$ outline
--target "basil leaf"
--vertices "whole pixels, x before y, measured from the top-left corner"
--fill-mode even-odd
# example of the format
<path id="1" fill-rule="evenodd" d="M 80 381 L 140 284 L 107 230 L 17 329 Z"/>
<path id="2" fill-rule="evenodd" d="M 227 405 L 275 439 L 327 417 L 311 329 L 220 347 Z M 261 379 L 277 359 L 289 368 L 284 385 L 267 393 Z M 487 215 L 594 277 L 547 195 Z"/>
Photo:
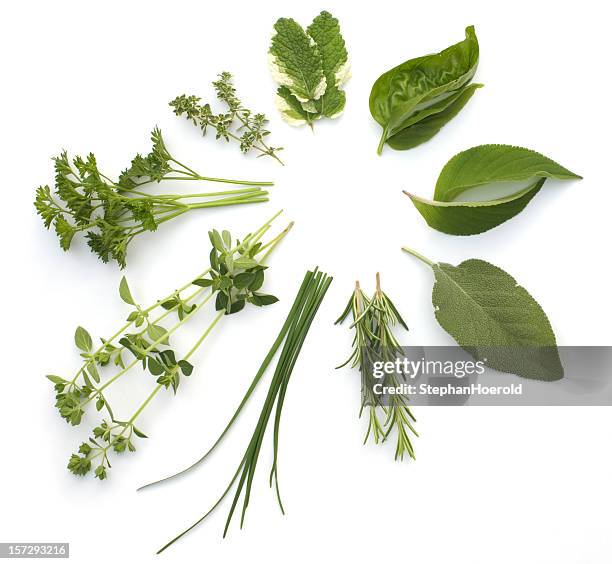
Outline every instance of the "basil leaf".
<path id="1" fill-rule="evenodd" d="M 387 144 L 395 150 L 409 150 L 429 140 L 439 132 L 441 128 L 457 115 L 470 99 L 477 89 L 481 88 L 483 84 L 470 84 L 443 101 L 439 102 L 420 112 L 406 121 L 406 127 L 388 139 Z"/>
<path id="2" fill-rule="evenodd" d="M 455 156 L 444 166 L 437 181 L 433 200 L 427 200 L 408 194 L 417 209 L 432 228 L 445 233 L 456 235 L 470 235 L 484 232 L 497 226 L 520 213 L 541 188 L 547 178 L 563 179 L 577 179 L 582 178 L 541 154 L 528 149 L 506 145 L 481 145 L 462 152 Z M 523 182 L 530 181 L 529 185 L 506 197 L 482 201 L 457 202 L 453 201 L 467 190 L 478 187 L 487 188 L 497 183 L 506 182 Z"/>
<path id="3" fill-rule="evenodd" d="M 369 103 L 371 115 L 383 128 L 378 150 L 379 155 L 384 145 L 390 137 L 400 132 L 411 117 L 431 106 L 437 106 L 447 98 L 457 93 L 472 80 L 477 68 L 479 55 L 479 47 L 473 25 L 466 28 L 466 39 L 438 53 L 406 61 L 380 76 L 372 87 Z M 447 121 L 456 115 L 458 108 L 454 114 L 450 111 Z M 439 123 L 438 130 L 445 122 Z"/>

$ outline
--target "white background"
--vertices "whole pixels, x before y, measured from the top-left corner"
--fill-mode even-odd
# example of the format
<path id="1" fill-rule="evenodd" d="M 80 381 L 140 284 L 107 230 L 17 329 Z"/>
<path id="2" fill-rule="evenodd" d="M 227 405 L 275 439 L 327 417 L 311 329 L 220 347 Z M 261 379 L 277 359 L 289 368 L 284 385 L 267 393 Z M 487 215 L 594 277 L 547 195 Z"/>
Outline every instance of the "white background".
<path id="1" fill-rule="evenodd" d="M 238 562 L 247 558 L 275 563 L 323 561 L 370 562 L 378 558 L 425 563 L 607 563 L 611 558 L 610 522 L 612 454 L 611 411 L 607 408 L 418 408 L 417 461 L 393 463 L 393 444 L 361 446 L 365 422 L 358 420 L 359 378 L 355 371 L 332 369 L 350 352 L 349 328 L 332 326 L 358 278 L 371 292 L 378 269 L 385 289 L 405 316 L 412 331 L 400 337 L 404 344 L 453 344 L 435 321 L 430 300 L 432 275 L 425 266 L 399 250 L 408 244 L 433 259 L 455 263 L 472 256 L 489 260 L 513 274 L 547 311 L 561 345 L 610 344 L 609 255 L 610 70 L 609 21 L 599 2 L 377 2 L 360 5 L 329 0 L 325 4 L 274 2 L 21 2 L 2 5 L 0 40 L 3 84 L 0 94 L 2 157 L 3 318 L 2 461 L 0 468 L 0 541 L 69 541 L 74 562 Z M 267 289 L 281 298 L 279 305 L 225 319 L 195 359 L 196 369 L 175 398 L 161 393 L 138 424 L 150 435 L 134 454 L 117 457 L 107 482 L 75 478 L 65 468 L 68 458 L 98 419 L 93 416 L 74 429 L 58 417 L 46 373 L 69 375 L 79 364 L 71 336 L 79 323 L 97 337 L 112 333 L 128 312 L 116 294 L 121 271 L 98 261 L 78 238 L 69 253 L 61 252 L 54 233 L 45 231 L 32 205 L 36 185 L 53 182 L 51 156 L 65 148 L 73 154 L 94 151 L 106 173 L 117 174 L 137 151 L 147 152 L 149 130 L 159 124 L 173 153 L 205 174 L 276 181 L 270 204 L 196 212 L 139 239 L 131 246 L 126 274 L 136 297 L 146 305 L 189 279 L 207 264 L 209 227 L 247 232 L 281 207 L 297 226 L 271 260 Z M 336 276 L 292 376 L 281 429 L 280 479 L 287 515 L 282 517 L 267 483 L 272 444 L 264 444 L 244 531 L 235 522 L 227 539 L 220 539 L 228 504 L 171 550 L 156 558 L 154 550 L 209 508 L 226 485 L 247 443 L 268 379 L 223 448 L 206 465 L 186 479 L 140 494 L 135 487 L 190 463 L 217 436 L 274 339 L 306 269 L 317 265 Z M 520 216 L 487 233 L 469 238 L 452 237 L 430 230 L 400 190 L 431 196 L 438 171 L 453 154 L 482 142 L 516 144 L 538 150 L 585 177 L 581 182 L 549 182 Z M 367 111 L 369 90 L 380 73 L 406 59 L 439 50 L 462 39 L 466 25 L 475 24 L 481 47 L 481 62 L 475 80 L 486 85 L 435 139 L 411 151 L 375 153 L 380 130 Z M 306 25 L 323 8 L 339 17 L 353 66 L 345 113 L 338 121 L 316 124 L 315 132 L 287 127 L 276 112 L 266 53 L 274 20 L 287 15 Z M 235 146 L 224 146 L 172 114 L 166 102 L 183 92 L 212 98 L 211 79 L 223 69 L 235 73 L 237 90 L 247 105 L 270 116 L 271 142 L 284 147 L 285 168 L 273 161 L 241 156 Z M 146 393 L 151 377 L 135 372 L 120 385 L 113 399 L 127 418 Z M 188 333 L 192 339 L 205 321 L 198 320 Z M 178 339 L 178 350 L 185 350 L 190 340 Z"/>

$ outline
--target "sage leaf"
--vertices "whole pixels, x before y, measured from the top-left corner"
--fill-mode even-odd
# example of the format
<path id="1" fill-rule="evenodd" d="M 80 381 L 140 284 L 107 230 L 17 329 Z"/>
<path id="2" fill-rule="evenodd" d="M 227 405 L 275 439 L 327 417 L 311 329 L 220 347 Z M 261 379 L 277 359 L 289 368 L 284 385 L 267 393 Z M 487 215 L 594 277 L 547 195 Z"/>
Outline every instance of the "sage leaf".
<path id="1" fill-rule="evenodd" d="M 415 207 L 432 228 L 445 233 L 455 235 L 471 235 L 481 233 L 493 228 L 510 219 L 522 211 L 549 178 L 561 180 L 580 179 L 581 177 L 541 154 L 526 148 L 507 145 L 482 145 L 471 148 L 456 155 L 443 167 L 436 184 L 433 200 L 429 200 L 407 193 Z M 482 201 L 454 201 L 467 190 L 478 187 L 486 189 L 501 182 L 528 182 L 527 187 L 521 188 L 509 196 Z"/>
<path id="2" fill-rule="evenodd" d="M 480 259 L 469 259 L 456 266 L 446 263 L 435 263 L 405 246 L 403 250 L 417 257 L 432 268 L 435 279 L 432 294 L 435 316 L 440 324 L 457 342 L 462 348 L 477 360 L 494 369 L 532 379 L 550 381 L 561 379 L 564 374 L 553 330 L 546 314 L 534 298 L 509 274 L 500 268 Z"/>
<path id="3" fill-rule="evenodd" d="M 407 128 L 414 127 L 426 117 L 432 120 L 421 128 L 421 141 L 416 142 L 420 135 L 415 135 L 411 142 L 409 133 L 403 143 L 396 137 L 395 146 L 406 149 L 429 139 L 465 105 L 475 90 L 462 92 L 465 86 L 470 83 L 476 71 L 479 57 L 479 47 L 474 27 L 470 26 L 466 28 L 466 39 L 438 53 L 408 60 L 381 75 L 372 86 L 369 102 L 371 115 L 383 128 L 378 150 L 379 155 L 385 143 L 392 137 Z M 434 122 L 433 116 L 443 112 L 447 113 Z M 456 97 L 449 105 L 443 103 L 446 99 Z M 421 113 L 431 107 L 433 114 Z M 421 120 L 412 119 L 421 114 Z M 426 128 L 429 134 L 423 133 Z M 454 103 L 459 105 L 453 109 Z"/>

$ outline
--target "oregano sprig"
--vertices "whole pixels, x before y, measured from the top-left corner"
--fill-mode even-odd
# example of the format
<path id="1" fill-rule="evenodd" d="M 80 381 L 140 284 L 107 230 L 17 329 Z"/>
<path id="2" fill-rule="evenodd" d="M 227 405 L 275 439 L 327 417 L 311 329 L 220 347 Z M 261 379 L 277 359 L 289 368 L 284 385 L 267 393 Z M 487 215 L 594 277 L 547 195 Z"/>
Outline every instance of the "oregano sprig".
<path id="1" fill-rule="evenodd" d="M 133 158 L 129 167 L 123 171 L 117 180 L 113 180 L 100 171 L 96 158 L 91 152 L 86 158 L 78 156 L 70 160 L 66 151 L 54 158 L 55 184 L 53 192 L 48 185 L 39 187 L 36 192 L 35 206 L 47 229 L 53 225 L 62 249 L 68 251 L 76 233 L 84 233 L 90 248 L 104 263 L 114 259 L 122 269 L 126 264 L 127 249 L 133 238 L 146 231 L 154 231 L 162 224 L 195 209 L 255 203 L 268 201 L 268 192 L 261 187 L 272 186 L 272 182 L 249 181 L 203 176 L 180 162 L 169 152 L 159 129 L 155 128 L 151 134 L 152 150 L 145 156 L 138 154 Z M 240 185 L 238 189 L 182 194 L 150 194 L 143 191 L 146 187 L 163 181 L 202 181 Z"/>
<path id="2" fill-rule="evenodd" d="M 268 121 L 264 113 L 256 113 L 246 108 L 237 96 L 232 75 L 228 72 L 223 72 L 218 75 L 218 79 L 212 83 L 219 101 L 223 102 L 227 107 L 227 112 L 215 114 L 209 103 L 201 104 L 201 98 L 194 95 L 181 95 L 172 100 L 169 104 L 177 116 L 184 116 L 200 128 L 204 136 L 207 132 L 209 127 L 215 130 L 215 139 L 223 139 L 227 142 L 234 141 L 238 143 L 241 152 L 245 154 L 252 150 L 258 152 L 260 156 L 269 156 L 275 159 L 281 164 L 283 163 L 277 154 L 283 148 L 270 146 L 266 143 L 265 138 L 271 133 L 267 128 Z"/>
<path id="3" fill-rule="evenodd" d="M 167 296 L 145 308 L 137 304 L 125 278 L 120 281 L 119 293 L 122 300 L 133 308 L 124 324 L 108 339 L 102 339 L 102 345 L 95 348 L 90 334 L 80 326 L 75 333 L 75 343 L 84 362 L 71 379 L 53 375 L 46 376 L 54 385 L 56 392 L 56 405 L 61 416 L 72 425 L 79 425 L 88 407 L 94 405 L 98 412 L 105 410 L 106 416 L 70 459 L 68 467 L 71 472 L 82 475 L 93 469 L 96 477 L 104 479 L 110 466 L 109 454 L 135 450 L 134 441 L 136 437 L 145 438 L 145 434 L 135 426 L 136 420 L 160 391 L 171 388 L 176 393 L 182 379 L 191 375 L 194 370 L 190 360 L 213 329 L 224 317 L 238 312 L 248 303 L 259 307 L 275 303 L 278 299 L 260 291 L 264 281 L 265 260 L 290 229 L 292 224 L 265 244 L 261 241 L 277 215 L 252 234 L 234 242 L 229 232 L 210 231 L 209 236 L 214 245 L 210 255 L 210 265 L 194 279 Z M 128 419 L 118 419 L 107 397 L 107 389 L 139 364 L 154 377 L 154 386 L 150 393 Z M 208 304 L 213 304 L 216 311 L 213 319 L 188 351 L 182 356 L 170 345 L 170 337 Z M 120 369 L 103 381 L 101 367 L 112 365 Z M 162 321 L 173 313 L 177 316 L 176 322 L 168 328 L 161 325 Z"/>

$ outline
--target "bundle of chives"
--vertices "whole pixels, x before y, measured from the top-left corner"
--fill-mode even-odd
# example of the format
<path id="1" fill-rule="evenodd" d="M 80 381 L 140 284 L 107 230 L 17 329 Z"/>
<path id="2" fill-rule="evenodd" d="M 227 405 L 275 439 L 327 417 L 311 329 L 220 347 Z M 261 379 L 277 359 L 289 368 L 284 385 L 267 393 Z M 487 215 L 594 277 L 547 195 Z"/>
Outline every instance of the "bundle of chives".
<path id="1" fill-rule="evenodd" d="M 263 407 L 253 434 L 242 459 L 228 486 L 218 500 L 207 513 L 161 548 L 158 553 L 163 551 L 204 520 L 223 500 L 240 477 L 222 536 L 225 536 L 244 487 L 245 488 L 240 525 L 242 527 L 249 502 L 253 479 L 264 435 L 273 410 L 275 409 L 273 440 L 273 461 L 270 477 L 270 486 L 274 482 L 279 506 L 284 514 L 278 484 L 278 451 L 280 419 L 289 380 L 307 334 L 314 318 L 332 280 L 330 276 L 315 269 L 307 272 L 286 320 L 245 395 L 228 424 L 212 447 L 195 463 L 181 472 L 149 484 L 143 488 L 175 477 L 188 471 L 204 460 L 220 442 L 235 421 L 282 344 L 283 346 Z"/>

